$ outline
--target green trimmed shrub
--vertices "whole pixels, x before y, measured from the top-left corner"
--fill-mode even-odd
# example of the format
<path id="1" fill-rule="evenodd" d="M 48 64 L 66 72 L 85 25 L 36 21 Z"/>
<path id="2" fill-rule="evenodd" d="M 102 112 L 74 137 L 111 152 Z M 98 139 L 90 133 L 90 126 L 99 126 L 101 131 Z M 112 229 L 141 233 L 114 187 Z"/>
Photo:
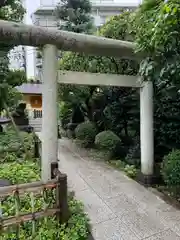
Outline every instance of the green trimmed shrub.
<path id="1" fill-rule="evenodd" d="M 29 133 L 29 135 L 27 132 L 19 131 L 19 136 L 11 125 L 10 127 L 7 127 L 5 132 L 0 136 L 0 162 L 12 162 L 14 157 L 13 156 L 14 154 L 19 158 L 23 159 L 25 154 L 26 154 L 26 149 L 32 158 L 34 154 L 34 135 L 33 133 Z M 21 141 L 20 139 L 21 137 Z"/>
<path id="2" fill-rule="evenodd" d="M 99 133 L 99 134 L 96 135 L 95 139 L 95 143 L 96 147 L 103 150 L 107 150 L 113 154 L 116 150 L 119 145 L 120 147 L 121 142 L 120 138 L 114 133 L 113 132 L 108 130 L 109 131 L 104 131 Z"/>
<path id="3" fill-rule="evenodd" d="M 71 117 L 72 111 L 71 106 L 65 102 L 61 102 L 59 105 L 59 115 L 61 120 L 62 128 L 66 130 L 67 128 L 67 124 L 71 121 Z"/>
<path id="4" fill-rule="evenodd" d="M 179 190 L 180 184 L 180 150 L 173 150 L 173 151 L 168 154 L 169 155 L 164 156 L 161 169 L 161 173 L 164 181 L 167 186 L 171 188 L 178 188 Z"/>
<path id="5" fill-rule="evenodd" d="M 81 142 L 84 147 L 88 147 L 92 145 L 94 143 L 95 137 L 97 133 L 97 131 L 96 127 L 93 122 L 88 121 L 86 122 L 84 122 L 78 125 L 75 130 L 75 135 L 77 139 L 81 141 Z"/>

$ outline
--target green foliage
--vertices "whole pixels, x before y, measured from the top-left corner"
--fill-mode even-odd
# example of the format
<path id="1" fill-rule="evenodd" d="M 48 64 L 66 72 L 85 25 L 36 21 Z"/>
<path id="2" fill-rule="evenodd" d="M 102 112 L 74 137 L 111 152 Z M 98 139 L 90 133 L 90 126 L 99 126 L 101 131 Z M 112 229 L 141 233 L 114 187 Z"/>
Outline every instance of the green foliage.
<path id="1" fill-rule="evenodd" d="M 22 1 L 20 0 L 8 0 L 10 1 L 6 1 L 6 5 L 5 6 L 0 8 L 0 19 L 12 21 L 20 21 L 22 20 L 25 13 L 25 10 L 22 5 Z"/>
<path id="2" fill-rule="evenodd" d="M 89 227 L 89 220 L 87 216 L 84 212 L 84 207 L 82 203 L 81 202 L 74 199 L 70 199 L 69 204 L 69 208 L 71 213 L 71 217 L 68 222 L 68 224 L 66 227 L 65 225 L 61 226 L 60 231 L 60 235 L 62 239 L 73 240 L 78 240 L 83 239 L 81 240 L 86 240 L 88 239 Z"/>
<path id="3" fill-rule="evenodd" d="M 135 166 L 133 165 L 126 165 L 124 169 L 125 173 L 126 171 L 127 176 L 129 176 L 131 178 L 136 178 L 137 174 L 137 170 Z"/>
<path id="4" fill-rule="evenodd" d="M 16 162 L 17 158 L 17 155 L 16 158 L 14 158 L 15 161 L 10 163 L 6 163 L 2 164 L 0 172 L 0 178 L 2 179 L 6 179 L 10 180 L 12 184 L 16 184 L 25 183 L 36 181 L 40 179 L 40 174 L 39 176 L 40 170 L 37 163 L 36 162 L 28 161 L 24 161 L 20 163 Z M 14 155 L 15 157 L 15 154 Z"/>
<path id="5" fill-rule="evenodd" d="M 108 38 L 112 38 L 122 40 L 131 41 L 131 43 L 134 39 L 135 32 L 131 31 L 133 30 L 130 31 L 130 27 L 132 23 L 132 15 L 133 11 L 127 11 L 123 9 L 122 8 L 122 13 L 119 15 L 114 16 L 112 17 L 101 27 L 100 31 L 100 35 L 104 36 Z"/>
<path id="6" fill-rule="evenodd" d="M 175 187 L 179 188 L 180 186 L 180 150 L 173 150 L 173 151 L 168 154 L 169 155 L 164 156 L 162 166 L 161 172 L 163 177 L 164 181 L 168 187 Z"/>
<path id="7" fill-rule="evenodd" d="M 140 164 L 140 138 L 139 136 L 135 136 L 133 139 L 133 144 L 129 147 L 128 152 L 125 158 L 125 162 L 129 163 L 127 164 L 132 164 L 136 166 L 140 166 L 141 162 Z"/>
<path id="8" fill-rule="evenodd" d="M 95 144 L 99 149 L 113 151 L 115 150 L 117 146 L 121 144 L 121 140 L 120 139 L 116 134 L 109 130 L 108 131 L 104 131 L 99 133 L 98 135 L 97 133 L 95 140 Z"/>
<path id="9" fill-rule="evenodd" d="M 89 0 L 62 0 L 58 5 L 56 9 L 56 13 L 57 17 L 60 21 L 63 21 L 63 25 L 62 22 L 59 24 L 59 29 L 69 31 L 80 33 L 87 33 L 91 32 L 92 28 L 91 6 L 91 4 Z"/>
<path id="10" fill-rule="evenodd" d="M 148 56 L 144 58 L 140 65 L 135 61 L 105 57 L 89 56 L 85 56 L 82 54 L 70 53 L 66 53 L 60 61 L 60 68 L 64 70 L 79 71 L 84 71 L 96 73 L 109 73 L 134 75 L 138 74 L 142 77 L 142 81 L 152 81 L 154 85 L 154 117 L 155 147 L 155 160 L 161 161 L 163 156 L 169 152 L 174 148 L 178 148 L 180 143 L 180 136 L 179 132 L 180 126 L 179 116 L 180 100 L 180 95 L 178 92 L 180 84 L 180 54 L 179 50 L 180 14 L 180 3 L 176 0 L 144 0 L 140 7 L 134 11 L 124 12 L 118 16 L 113 17 L 100 29 L 99 33 L 101 36 L 123 40 L 134 41 L 137 47 L 136 51 L 144 52 Z M 101 87 L 101 100 L 97 107 L 94 103 L 97 96 L 96 89 L 91 96 L 91 88 L 86 86 L 71 86 L 69 85 L 59 90 L 65 92 L 58 95 L 63 98 L 71 92 L 74 99 L 81 105 L 88 107 L 89 114 L 91 121 L 94 121 L 99 131 L 110 130 L 117 134 L 121 138 L 122 144 L 127 154 L 126 159 L 127 163 L 138 165 L 139 153 L 140 147 L 136 140 L 138 139 L 140 134 L 139 125 L 140 121 L 139 102 L 139 91 L 132 89 L 109 87 Z M 130 135 L 133 130 L 134 136 Z"/>
<path id="11" fill-rule="evenodd" d="M 173 0 L 164 1 L 162 0 L 152 0 L 150 1 L 144 1 L 143 3 L 134 16 L 133 26 L 136 30 L 136 34 L 135 39 L 138 47 L 137 51 L 142 51 L 147 53 L 149 56 L 142 61 L 139 73 L 144 81 L 153 81 L 154 85 L 154 111 L 155 147 L 156 159 L 161 160 L 164 154 L 166 154 L 174 148 L 178 148 L 180 142 L 178 129 L 180 129 L 179 118 L 180 97 L 178 93 L 179 88 L 180 72 L 179 33 L 179 27 L 180 5 L 179 1 Z"/>
<path id="12" fill-rule="evenodd" d="M 11 84 L 9 84 L 8 80 L 10 80 L 12 84 L 11 72 L 9 70 L 9 64 L 8 53 L 14 46 L 10 44 L 2 43 L 0 45 L 0 112 L 2 111 L 4 107 L 4 103 L 5 103 L 9 106 L 13 106 L 16 101 L 17 100 L 15 92 L 13 89 Z M 10 0 L 6 2 L 6 6 L 0 8 L 0 19 L 4 20 L 15 21 L 21 21 L 25 12 L 25 11 L 20 0 L 16 0 L 10 1 Z"/>
<path id="13" fill-rule="evenodd" d="M 73 104 L 75 102 L 81 106 L 89 120 L 95 122 L 98 131 L 102 131 L 106 129 L 110 129 L 119 135 L 124 131 L 127 132 L 127 124 L 137 127 L 139 123 L 139 118 L 134 123 L 132 120 L 134 116 L 132 110 L 135 109 L 135 114 L 139 117 L 139 97 L 137 91 L 125 88 L 109 87 L 84 86 L 72 85 L 59 85 L 59 98 Z M 136 75 L 138 71 L 138 63 L 132 60 L 116 59 L 108 57 L 90 56 L 86 56 L 82 54 L 72 53 L 65 53 L 60 61 L 60 69 L 65 70 L 85 72 L 100 73 L 125 74 Z M 100 29 L 100 35 L 106 37 L 127 40 L 133 39 L 134 32 L 130 31 L 128 33 L 128 28 L 130 24 L 131 18 L 130 12 L 124 12 L 120 15 L 112 18 Z M 96 90 L 100 89 L 100 93 Z"/>
<path id="14" fill-rule="evenodd" d="M 60 24 L 59 28 L 63 30 L 75 32 L 80 33 L 92 33 L 93 25 L 93 21 L 91 15 L 91 4 L 89 0 L 64 0 L 57 6 L 56 10 L 57 18 L 64 24 Z M 89 99 L 93 92 L 91 87 L 77 86 L 67 84 L 69 85 L 60 85 L 59 94 L 60 100 L 65 102 L 69 107 L 69 112 L 73 112 L 74 106 L 78 105 L 84 114 L 91 119 L 89 104 Z M 61 61 L 61 69 L 66 69 L 69 67 L 63 66 L 67 61 L 67 65 L 72 64 L 68 61 L 69 55 L 65 53 Z M 76 58 L 75 59 L 73 66 L 79 66 L 75 62 Z M 70 60 L 73 55 L 75 56 L 77 54 L 70 54 Z M 70 67 L 72 71 L 72 67 L 70 66 Z"/>
<path id="15" fill-rule="evenodd" d="M 10 70 L 7 76 L 7 80 L 8 84 L 12 86 L 13 87 L 15 87 L 27 82 L 26 74 L 25 71 L 19 70 Z"/>
<path id="16" fill-rule="evenodd" d="M 59 116 L 61 120 L 62 126 L 65 130 L 67 126 L 67 125 L 70 121 L 71 119 L 71 115 L 72 111 L 71 110 L 71 106 L 69 106 L 68 102 L 60 102 L 59 107 Z"/>
<path id="17" fill-rule="evenodd" d="M 84 122 L 78 125 L 75 130 L 75 135 L 78 140 L 82 140 L 81 141 L 83 145 L 88 147 L 89 146 L 93 144 L 97 133 L 97 130 L 94 124 L 94 123 L 87 121 L 88 122 Z"/>
<path id="18" fill-rule="evenodd" d="M 71 215 L 67 224 L 59 225 L 54 217 L 50 217 L 36 221 L 36 236 L 32 236 L 32 229 L 33 225 L 31 221 L 21 225 L 20 230 L 20 240 L 33 239 L 37 240 L 42 239 L 63 239 L 74 240 L 76 239 L 87 240 L 89 231 L 89 221 L 87 216 L 84 212 L 84 208 L 81 202 L 69 197 L 68 202 Z M 16 184 L 27 183 L 40 180 L 40 169 L 38 163 L 29 160 L 19 163 L 15 161 L 13 162 L 1 164 L 0 173 L 0 178 L 11 180 L 12 184 Z M 1 206 L 3 212 L 3 216 L 11 216 L 15 215 L 15 200 L 13 196 L 8 196 Z M 48 198 L 44 200 L 42 196 L 36 196 L 34 203 L 34 210 L 39 211 L 43 210 L 45 201 L 50 207 L 54 203 L 53 198 L 54 193 L 47 192 Z M 29 194 L 25 194 L 20 197 L 21 203 L 20 211 L 23 213 L 31 213 L 31 198 Z M 3 240 L 16 239 L 16 228 L 12 228 L 0 233 L 0 235 L 3 234 L 2 237 Z M 17 160 L 17 156 L 14 154 L 15 159 L 15 156 Z"/>
<path id="19" fill-rule="evenodd" d="M 17 156 L 19 160 L 21 162 L 25 155 L 25 149 L 27 149 L 30 155 L 29 157 L 33 157 L 34 151 L 34 147 L 33 134 L 29 134 L 25 132 L 21 132 L 19 133 L 21 138 L 23 139 L 23 145 L 21 142 L 14 129 L 10 128 L 8 128 L 4 133 L 0 135 L 0 162 L 11 162 L 15 160 L 14 158 L 16 157 L 16 161 L 17 161 Z"/>
<path id="20" fill-rule="evenodd" d="M 178 42 L 179 34 L 178 36 L 179 28 L 179 23 L 180 5 L 177 0 L 170 0 L 166 1 L 160 0 L 152 0 L 150 1 L 144 1 L 140 8 L 138 10 L 135 16 L 135 27 L 137 27 L 136 38 L 137 42 L 139 46 L 138 50 L 147 51 L 152 57 L 154 53 L 162 55 L 167 53 L 176 54 L 179 47 L 179 40 Z"/>
<path id="21" fill-rule="evenodd" d="M 60 62 L 60 69 L 65 70 L 77 71 L 81 71 L 97 73 L 99 72 L 104 73 L 111 73 L 135 75 L 138 71 L 138 66 L 139 66 L 137 62 L 133 60 L 115 59 L 110 57 L 88 56 L 83 54 L 73 53 L 65 53 Z M 104 37 L 113 38 L 121 40 L 133 40 L 135 34 L 129 29 L 130 21 L 131 17 L 130 16 L 131 12 L 124 12 L 117 16 L 113 17 L 105 24 L 101 27 L 100 31 L 100 35 Z"/>
<path id="22" fill-rule="evenodd" d="M 71 216 L 67 224 L 68 225 L 59 225 L 55 219 L 55 217 L 49 218 L 46 219 L 48 220 L 39 220 L 36 224 L 36 229 L 37 231 L 36 236 L 31 237 L 31 235 L 32 223 L 26 224 L 25 224 L 23 228 L 21 226 L 20 233 L 20 239 L 22 240 L 29 239 L 33 239 L 37 240 L 42 239 L 46 240 L 53 239 L 81 240 L 87 240 L 88 238 L 89 221 L 87 216 L 84 212 L 84 208 L 81 202 L 78 201 L 70 198 L 68 203 L 71 214 Z M 15 236 L 16 238 L 15 230 L 14 233 L 4 233 L 2 239 L 5 240 L 14 239 Z M 26 201 L 22 200 L 23 204 L 27 204 L 24 207 L 24 212 L 29 212 L 29 205 L 27 201 L 31 201 L 30 200 L 27 195 L 26 200 Z M 36 201 L 36 207 L 38 208 L 42 207 L 43 202 L 40 198 L 40 201 Z M 12 199 L 8 199 L 8 204 L 12 203 L 11 204 L 12 209 L 14 204 L 14 202 L 13 204 Z M 6 202 L 6 209 L 3 210 L 8 210 L 8 206 Z"/>
<path id="23" fill-rule="evenodd" d="M 124 161 L 119 160 L 115 159 L 117 160 L 109 160 L 108 163 L 114 167 L 120 170 L 124 171 L 124 169 L 126 165 Z"/>
<path id="24" fill-rule="evenodd" d="M 136 179 L 137 173 L 137 168 L 133 165 L 129 165 L 124 162 L 125 161 L 117 160 L 111 160 L 107 162 L 109 163 L 109 164 L 114 167 L 120 170 L 125 172 L 129 177 L 134 179 L 135 177 Z"/>

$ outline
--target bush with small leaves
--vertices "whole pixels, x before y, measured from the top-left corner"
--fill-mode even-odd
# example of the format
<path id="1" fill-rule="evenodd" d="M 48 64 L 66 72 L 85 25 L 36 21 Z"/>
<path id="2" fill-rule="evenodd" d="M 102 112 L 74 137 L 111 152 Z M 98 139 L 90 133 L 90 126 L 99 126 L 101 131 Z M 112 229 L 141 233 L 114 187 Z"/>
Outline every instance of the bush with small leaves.
<path id="1" fill-rule="evenodd" d="M 127 176 L 129 176 L 129 177 L 134 179 L 135 177 L 136 179 L 137 174 L 137 170 L 135 166 L 133 165 L 126 165 L 124 169 L 125 173 L 126 171 Z"/>
<path id="2" fill-rule="evenodd" d="M 140 165 L 140 137 L 138 136 L 136 136 L 133 141 L 133 145 L 129 148 L 128 152 L 125 158 L 125 162 L 130 165 L 136 165 L 134 166 L 139 167 Z"/>
<path id="3" fill-rule="evenodd" d="M 77 239 L 86 240 L 88 239 L 89 229 L 89 220 L 87 216 L 84 212 L 84 208 L 81 202 L 74 199 L 73 196 L 69 196 L 68 201 L 69 209 L 71 214 L 68 223 L 59 225 L 55 217 L 48 217 L 45 219 L 43 218 L 36 221 L 36 236 L 31 237 L 33 225 L 31 221 L 27 222 L 21 226 L 18 233 L 16 228 L 12 228 L 4 231 L 2 237 L 2 231 L 0 234 L 1 239 L 6 240 L 13 239 L 17 239 L 16 233 L 20 235 L 18 239 L 24 240 L 27 239 L 39 240 L 40 239 L 64 239 L 73 240 Z M 2 164 L 2 167 L 0 169 L 0 178 L 10 180 L 12 184 L 16 184 L 27 183 L 36 181 L 40 180 L 40 170 L 38 164 L 34 162 L 30 161 L 25 161 L 21 163 L 14 162 Z M 15 215 L 15 206 L 14 204 L 15 200 L 13 195 L 6 197 L 6 201 L 3 201 L 1 205 L 1 209 L 4 217 L 9 217 Z M 31 202 L 31 198 L 30 194 L 26 193 L 23 195 L 21 195 L 20 200 L 21 206 L 20 208 L 22 213 L 29 213 L 32 211 Z M 41 196 L 37 195 L 34 202 L 34 211 L 41 211 L 44 207 L 44 201 Z M 45 194 L 48 194 L 48 204 L 54 202 L 52 195 L 48 190 Z"/>
<path id="4" fill-rule="evenodd" d="M 63 129 L 67 129 L 67 125 L 71 120 L 71 116 L 72 112 L 71 107 L 68 103 L 62 102 L 59 105 L 59 114 L 62 126 Z"/>
<path id="5" fill-rule="evenodd" d="M 86 122 L 84 122 L 78 125 L 75 130 L 75 135 L 77 139 L 81 141 L 81 142 L 84 147 L 88 147 L 92 145 L 94 143 L 95 137 L 97 133 L 97 131 L 96 127 L 92 122 L 88 121 Z"/>
<path id="6" fill-rule="evenodd" d="M 26 156 L 28 153 L 28 158 L 30 158 L 32 159 L 34 155 L 34 137 L 33 133 L 28 134 L 28 133 L 21 131 L 20 130 L 18 135 L 15 130 L 11 127 L 13 126 L 10 126 L 6 128 L 6 130 L 2 136 L 1 134 L 0 141 L 0 163 L 4 163 L 16 161 L 22 161 Z"/>
<path id="7" fill-rule="evenodd" d="M 167 186 L 175 190 L 178 189 L 180 189 L 180 150 L 173 150 L 173 151 L 168 154 L 169 155 L 164 156 L 161 169 L 161 173 L 164 181 Z"/>
<path id="8" fill-rule="evenodd" d="M 123 161 L 119 160 L 111 160 L 107 162 L 109 163 L 109 164 L 114 167 L 117 168 L 117 169 L 125 172 L 128 177 L 129 175 L 129 177 L 134 179 L 135 178 L 136 178 L 138 171 L 135 165 L 131 165 L 127 164 Z"/>
<path id="9" fill-rule="evenodd" d="M 109 131 L 104 131 L 99 133 L 99 134 L 96 135 L 95 142 L 96 147 L 102 150 L 108 150 L 109 152 L 109 156 L 108 156 L 109 158 L 113 157 L 114 154 L 118 146 L 120 147 L 121 143 L 121 141 L 119 137 L 114 133 L 113 132 L 108 130 Z"/>

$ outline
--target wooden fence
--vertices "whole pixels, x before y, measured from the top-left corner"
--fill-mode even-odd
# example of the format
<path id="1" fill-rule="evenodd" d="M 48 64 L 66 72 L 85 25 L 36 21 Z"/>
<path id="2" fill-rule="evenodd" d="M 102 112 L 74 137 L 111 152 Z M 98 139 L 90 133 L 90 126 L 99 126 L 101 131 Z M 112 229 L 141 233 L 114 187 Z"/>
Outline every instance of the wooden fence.
<path id="1" fill-rule="evenodd" d="M 2 187 L 0 188 L 1 210 L 4 202 L 6 204 L 6 197 L 13 197 L 14 206 L 14 210 L 15 214 L 12 216 L 4 217 L 2 211 L 0 218 L 0 232 L 6 232 L 9 228 L 14 227 L 16 230 L 16 239 L 18 240 L 20 237 L 20 229 L 21 225 L 27 222 L 32 221 L 32 231 L 31 235 L 34 236 L 36 235 L 36 221 L 39 219 L 56 216 L 58 223 L 62 224 L 68 221 L 69 214 L 67 196 L 67 175 L 59 172 L 58 168 L 57 163 L 52 163 L 51 167 L 52 179 L 46 183 L 42 183 L 41 181 L 30 183 L 21 184 Z M 30 199 L 30 204 L 31 208 L 30 211 L 25 213 L 21 212 L 21 199 L 29 193 Z M 36 198 L 40 197 L 40 195 L 43 199 L 44 207 L 40 211 L 36 211 L 35 204 Z M 47 200 L 52 199 L 51 203 L 47 204 Z M 47 195 L 47 191 L 50 191 L 51 195 Z"/>

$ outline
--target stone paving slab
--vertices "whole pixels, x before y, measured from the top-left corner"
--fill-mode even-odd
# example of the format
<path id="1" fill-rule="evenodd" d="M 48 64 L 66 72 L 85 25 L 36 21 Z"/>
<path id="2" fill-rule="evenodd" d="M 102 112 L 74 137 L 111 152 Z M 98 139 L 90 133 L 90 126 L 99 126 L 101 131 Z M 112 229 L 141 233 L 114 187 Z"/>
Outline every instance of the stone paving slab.
<path id="1" fill-rule="evenodd" d="M 146 238 L 146 240 L 171 240 L 169 239 L 174 240 L 179 240 L 179 236 L 169 229 L 169 230 L 162 232 L 158 234 L 156 234 L 150 237 Z"/>
<path id="2" fill-rule="evenodd" d="M 93 236 L 95 240 L 139 240 L 138 238 L 125 223 L 121 221 L 117 218 L 103 222 L 99 224 L 94 225 L 93 230 Z"/>
<path id="3" fill-rule="evenodd" d="M 96 224 L 107 221 L 108 220 L 116 218 L 116 216 L 115 214 L 103 201 L 92 189 L 87 189 L 83 191 L 77 191 L 75 194 L 77 199 L 80 200 L 85 203 L 85 209 L 89 216 L 91 216 L 91 222 L 93 225 Z"/>
<path id="4" fill-rule="evenodd" d="M 69 189 L 74 191 L 77 198 L 83 202 L 92 224 L 92 234 L 95 240 L 176 240 L 180 240 L 180 211 L 174 208 L 166 203 L 152 192 L 130 179 L 122 172 L 115 170 L 104 163 L 91 160 L 85 155 L 85 151 L 81 156 L 81 152 L 77 152 L 77 150 L 70 140 L 62 139 L 59 142 L 59 169 L 68 174 L 68 181 Z"/>
<path id="5" fill-rule="evenodd" d="M 132 232 L 134 232 L 136 236 L 138 236 L 139 239 L 144 239 L 148 237 L 164 231 L 168 229 L 168 226 L 164 226 L 157 218 L 156 221 L 153 221 L 148 214 L 144 211 L 140 209 L 136 209 L 135 207 L 135 210 L 130 212 L 129 214 L 124 214 L 120 219 L 130 228 Z"/>
<path id="6" fill-rule="evenodd" d="M 132 199 L 128 198 L 125 194 L 121 194 L 118 196 L 106 199 L 104 201 L 107 205 L 107 206 L 113 210 L 119 218 L 124 216 L 125 215 L 130 215 L 134 210 L 135 209 L 140 209 L 140 205 Z"/>

